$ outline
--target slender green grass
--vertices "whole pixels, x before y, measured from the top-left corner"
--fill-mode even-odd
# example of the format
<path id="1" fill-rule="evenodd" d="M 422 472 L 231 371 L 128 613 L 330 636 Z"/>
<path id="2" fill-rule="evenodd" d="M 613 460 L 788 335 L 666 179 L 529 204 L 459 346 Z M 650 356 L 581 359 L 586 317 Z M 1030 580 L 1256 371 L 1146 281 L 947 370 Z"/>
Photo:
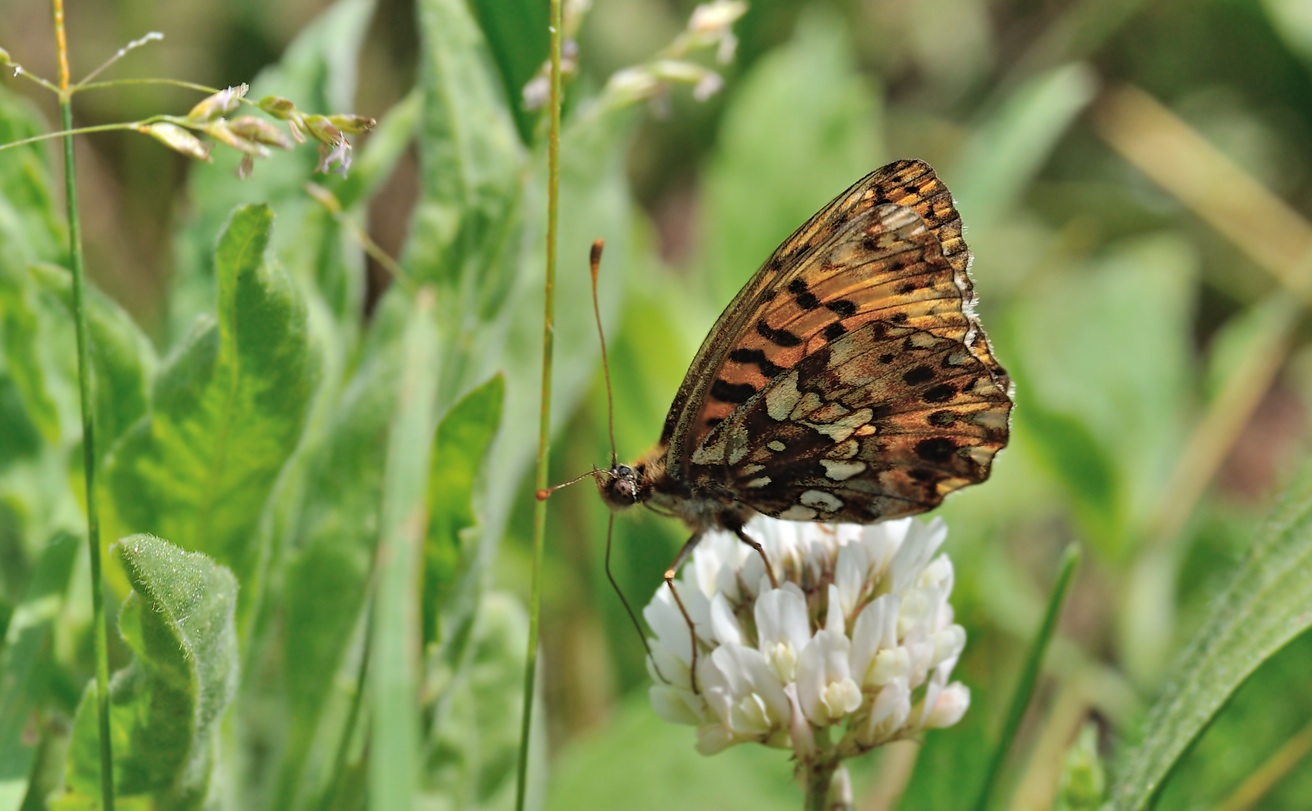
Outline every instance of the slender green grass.
<path id="1" fill-rule="evenodd" d="M 1068 546 L 1061 561 L 1053 591 L 1040 625 L 1026 658 L 997 744 L 991 757 L 973 807 L 977 811 L 985 811 L 1007 756 L 1018 731 L 1023 714 L 1031 699 L 1045 654 L 1051 641 L 1065 597 L 1081 557 L 1080 547 L 1076 544 Z"/>
<path id="2" fill-rule="evenodd" d="M 547 487 L 550 427 L 550 402 L 554 340 L 554 299 L 559 190 L 559 158 L 561 111 L 561 53 L 563 20 L 561 0 L 550 0 L 550 89 L 549 100 L 547 217 L 545 248 L 543 353 L 538 451 L 536 465 L 536 482 L 539 490 Z M 516 780 L 516 810 L 522 811 L 525 807 L 535 681 L 539 638 L 542 577 L 546 524 L 546 501 L 540 498 L 534 506 L 532 569 L 530 589 L 528 640 L 526 646 L 520 743 Z"/>
<path id="3" fill-rule="evenodd" d="M 78 204 L 73 136 L 67 133 L 62 139 L 70 266 L 72 279 L 81 418 L 86 514 L 96 679 L 102 801 L 105 811 L 114 810 L 113 762 L 109 713 L 108 622 L 104 609 L 104 589 L 101 559 L 99 517 L 96 496 L 95 474 L 96 468 L 93 397 L 92 393 L 85 277 Z M 63 0 L 52 0 L 59 73 L 59 102 L 62 128 L 67 131 L 72 129 L 71 91 Z"/>

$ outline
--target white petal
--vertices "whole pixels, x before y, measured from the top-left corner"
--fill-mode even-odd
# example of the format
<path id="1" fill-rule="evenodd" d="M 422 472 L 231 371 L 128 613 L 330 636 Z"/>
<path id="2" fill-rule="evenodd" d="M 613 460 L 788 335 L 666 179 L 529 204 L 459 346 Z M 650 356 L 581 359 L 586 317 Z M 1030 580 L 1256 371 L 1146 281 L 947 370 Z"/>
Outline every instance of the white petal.
<path id="1" fill-rule="evenodd" d="M 797 675 L 799 705 L 813 724 L 824 726 L 831 724 L 835 718 L 827 701 L 830 697 L 830 684 L 850 678 L 849 656 L 851 643 L 846 636 L 833 631 L 822 630 L 817 632 L 803 650 L 798 662 Z"/>
<path id="2" fill-rule="evenodd" d="M 927 714 L 923 724 L 924 728 L 943 728 L 954 725 L 962 718 L 969 707 L 970 699 L 970 693 L 967 687 L 958 682 L 954 682 L 946 687 L 938 696 L 936 701 Z"/>
<path id="3" fill-rule="evenodd" d="M 649 688 L 649 698 L 658 717 L 670 723 L 685 724 L 697 724 L 705 722 L 708 717 L 705 711 L 705 702 L 690 691 L 659 684 Z"/>
<path id="4" fill-rule="evenodd" d="M 853 626 L 851 661 L 852 673 L 862 684 L 869 684 L 868 679 L 877 654 L 882 650 L 896 646 L 895 626 L 898 601 L 894 595 L 882 595 L 866 605 L 858 616 Z"/>
<path id="5" fill-rule="evenodd" d="M 810 638 L 810 630 L 805 599 L 798 587 L 792 583 L 786 583 L 779 589 L 772 589 L 763 594 L 755 604 L 755 617 L 760 649 L 780 679 L 785 682 L 794 679 L 796 664 L 801 650 Z"/>
<path id="6" fill-rule="evenodd" d="M 727 727 L 718 723 L 709 723 L 698 728 L 696 749 L 700 754 L 707 755 L 715 754 L 738 742 Z"/>
<path id="7" fill-rule="evenodd" d="M 710 629 L 711 639 L 722 644 L 743 644 L 743 631 L 728 600 L 723 593 L 718 593 L 711 599 L 710 610 Z"/>
<path id="8" fill-rule="evenodd" d="M 841 634 L 846 635 L 846 628 L 845 617 L 838 588 L 835 584 L 831 583 L 828 588 L 828 601 L 827 614 L 824 625 L 825 629 Z"/>
<path id="9" fill-rule="evenodd" d="M 858 739 L 865 748 L 881 745 L 894 737 L 902 728 L 911 711 L 910 700 L 910 690 L 904 682 L 894 681 L 879 691 L 871 707 L 870 712 L 857 734 Z"/>

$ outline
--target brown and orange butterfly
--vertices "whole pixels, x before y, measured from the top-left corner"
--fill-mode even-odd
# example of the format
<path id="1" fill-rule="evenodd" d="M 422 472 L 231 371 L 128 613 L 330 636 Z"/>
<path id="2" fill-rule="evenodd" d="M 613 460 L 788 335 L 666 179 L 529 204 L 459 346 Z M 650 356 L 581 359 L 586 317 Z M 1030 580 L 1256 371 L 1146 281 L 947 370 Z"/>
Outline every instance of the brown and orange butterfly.
<path id="1" fill-rule="evenodd" d="M 995 358 L 973 309 L 975 293 L 967 270 L 971 259 L 950 192 L 926 162 L 902 159 L 874 171 L 834 199 L 782 243 L 723 312 L 700 347 L 674 399 L 657 446 L 633 464 L 617 464 L 594 473 L 602 498 L 615 510 L 641 504 L 681 519 L 693 533 L 666 574 L 667 583 L 703 533 L 716 528 L 733 532 L 763 555 L 763 549 L 742 530 L 754 513 L 790 520 L 867 523 L 919 513 L 937 506 L 948 493 L 988 478 L 993 457 L 1009 441 L 1010 379 Z"/>

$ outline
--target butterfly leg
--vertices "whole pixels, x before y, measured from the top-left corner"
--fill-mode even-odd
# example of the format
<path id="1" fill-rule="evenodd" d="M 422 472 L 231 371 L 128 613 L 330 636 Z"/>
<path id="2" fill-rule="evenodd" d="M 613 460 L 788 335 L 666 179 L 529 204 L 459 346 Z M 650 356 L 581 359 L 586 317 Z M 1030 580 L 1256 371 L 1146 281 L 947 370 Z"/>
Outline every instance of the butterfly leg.
<path id="1" fill-rule="evenodd" d="M 701 531 L 693 534 L 680 550 L 671 566 L 664 572 L 664 579 L 689 629 L 691 645 L 690 676 L 690 686 L 693 693 L 698 695 L 699 691 L 697 680 L 698 642 L 694 622 L 680 597 L 674 581 L 677 571 L 696 545 L 702 536 Z"/>
<path id="2" fill-rule="evenodd" d="M 740 540 L 747 544 L 759 554 L 764 564 L 766 573 L 769 578 L 772 587 L 777 589 L 779 585 L 769 560 L 761 544 L 756 541 L 746 534 L 742 526 L 734 527 L 734 531 Z"/>

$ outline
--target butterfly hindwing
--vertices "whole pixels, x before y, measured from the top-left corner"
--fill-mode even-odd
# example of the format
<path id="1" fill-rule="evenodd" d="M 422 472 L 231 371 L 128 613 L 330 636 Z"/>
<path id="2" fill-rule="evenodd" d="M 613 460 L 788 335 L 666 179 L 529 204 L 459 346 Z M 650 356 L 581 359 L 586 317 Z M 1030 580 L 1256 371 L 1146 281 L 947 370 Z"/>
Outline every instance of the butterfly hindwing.
<path id="1" fill-rule="evenodd" d="M 693 481 L 701 489 L 725 488 L 734 498 L 765 514 L 789 519 L 868 522 L 921 512 L 937 505 L 947 493 L 987 477 L 992 457 L 1006 442 L 1009 401 L 1006 391 L 998 388 L 987 366 L 955 341 L 921 330 L 896 327 L 875 320 L 839 338 L 779 376 L 717 428 L 693 456 Z"/>

